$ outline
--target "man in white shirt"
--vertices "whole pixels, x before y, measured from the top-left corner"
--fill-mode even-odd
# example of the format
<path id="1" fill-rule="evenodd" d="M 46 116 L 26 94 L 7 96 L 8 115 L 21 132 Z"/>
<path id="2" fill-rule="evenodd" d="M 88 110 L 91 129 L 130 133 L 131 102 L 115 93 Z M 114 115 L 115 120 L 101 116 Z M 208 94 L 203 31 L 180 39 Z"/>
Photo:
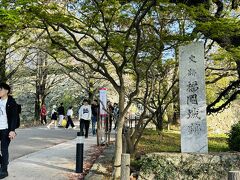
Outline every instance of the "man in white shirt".
<path id="1" fill-rule="evenodd" d="M 84 99 L 83 104 L 80 108 L 78 112 L 79 113 L 80 127 L 80 134 L 83 135 L 84 135 L 83 127 L 84 128 L 85 126 L 85 138 L 88 138 L 88 132 L 91 119 L 92 114 L 91 105 L 90 107 L 89 103 L 87 99 Z"/>
<path id="2" fill-rule="evenodd" d="M 10 96 L 9 95 L 11 89 L 9 85 L 4 83 L 0 83 L 0 131 L 1 151 L 0 160 L 1 166 L 0 175 L 0 179 L 2 179 L 8 176 L 8 170 L 7 172 L 9 157 L 9 153 L 8 148 L 11 140 L 12 140 L 16 137 L 15 129 L 19 127 L 19 117 L 17 104 L 15 100 Z"/>
<path id="3" fill-rule="evenodd" d="M 7 119 L 6 109 L 7 99 L 5 99 L 1 98 L 0 101 L 0 130 L 3 130 L 8 128 L 8 124 Z"/>

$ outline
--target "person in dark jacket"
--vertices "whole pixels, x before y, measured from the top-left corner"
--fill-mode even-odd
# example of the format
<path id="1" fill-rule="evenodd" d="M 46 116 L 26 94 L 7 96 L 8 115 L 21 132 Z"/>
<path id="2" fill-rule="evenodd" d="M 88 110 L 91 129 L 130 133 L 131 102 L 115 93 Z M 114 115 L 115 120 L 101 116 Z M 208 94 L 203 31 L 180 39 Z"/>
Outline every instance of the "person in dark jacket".
<path id="1" fill-rule="evenodd" d="M 107 131 L 111 132 L 112 126 L 113 117 L 113 113 L 114 107 L 112 105 L 111 101 L 107 101 L 107 110 L 108 114 L 106 124 L 106 130 L 104 131 L 109 132 Z"/>
<path id="2" fill-rule="evenodd" d="M 1 165 L 0 174 L 0 179 L 2 179 L 8 176 L 8 170 L 7 172 L 9 157 L 9 153 L 8 149 L 9 147 L 10 141 L 14 139 L 16 135 L 15 130 L 18 126 L 18 120 L 19 116 L 18 111 L 18 107 L 16 102 L 13 97 L 9 95 L 11 90 L 10 86 L 8 84 L 4 83 L 0 83 L 0 131 L 1 151 L 0 161 Z"/>
<path id="3" fill-rule="evenodd" d="M 92 121 L 92 134 L 95 135 L 96 133 L 96 125 L 99 113 L 99 108 L 98 101 L 97 100 L 93 100 L 93 102 L 91 106 L 92 112 L 92 119 L 91 117 Z"/>
<path id="4" fill-rule="evenodd" d="M 62 119 L 63 121 L 65 114 L 65 112 L 64 107 L 62 102 L 60 105 L 60 107 L 59 105 L 57 112 L 58 110 L 59 120 L 59 126 L 62 126 Z"/>

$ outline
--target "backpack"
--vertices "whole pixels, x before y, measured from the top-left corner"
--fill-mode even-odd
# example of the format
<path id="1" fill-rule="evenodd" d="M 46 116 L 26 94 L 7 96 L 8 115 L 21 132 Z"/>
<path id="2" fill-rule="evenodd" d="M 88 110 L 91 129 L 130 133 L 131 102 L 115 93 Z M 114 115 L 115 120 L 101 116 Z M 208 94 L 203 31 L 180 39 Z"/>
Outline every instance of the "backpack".
<path id="1" fill-rule="evenodd" d="M 16 128 L 19 128 L 20 126 L 20 116 L 22 109 L 20 104 L 17 104 L 17 109 L 18 115 L 16 124 Z"/>

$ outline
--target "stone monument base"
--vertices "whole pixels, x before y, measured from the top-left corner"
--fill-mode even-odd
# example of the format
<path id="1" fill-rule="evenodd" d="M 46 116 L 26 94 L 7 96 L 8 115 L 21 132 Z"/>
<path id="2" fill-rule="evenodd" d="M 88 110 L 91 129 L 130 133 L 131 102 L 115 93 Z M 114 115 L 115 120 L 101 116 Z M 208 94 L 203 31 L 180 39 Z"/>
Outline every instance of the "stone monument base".
<path id="1" fill-rule="evenodd" d="M 139 179 L 144 180 L 153 180 L 157 179 L 162 180 L 160 179 L 169 180 L 188 180 L 192 179 L 213 180 L 223 180 L 227 179 L 228 171 L 235 170 L 240 170 L 240 153 L 220 153 L 200 154 L 178 153 L 152 153 L 147 155 L 142 158 L 142 164 L 140 172 Z"/>

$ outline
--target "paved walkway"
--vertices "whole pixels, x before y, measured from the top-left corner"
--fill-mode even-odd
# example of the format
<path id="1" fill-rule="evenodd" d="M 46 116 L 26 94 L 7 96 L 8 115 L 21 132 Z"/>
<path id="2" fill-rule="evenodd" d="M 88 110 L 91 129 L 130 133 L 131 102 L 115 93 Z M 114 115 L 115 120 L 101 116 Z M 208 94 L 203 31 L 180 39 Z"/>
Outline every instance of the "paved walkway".
<path id="1" fill-rule="evenodd" d="M 75 172 L 75 167 L 76 145 L 76 139 L 74 139 L 58 145 L 29 154 L 14 160 L 10 162 L 9 167 L 9 175 L 5 180 L 10 180 L 14 179 L 19 180 L 64 180 L 68 179 L 68 174 Z M 84 152 L 86 152 L 91 146 L 96 145 L 96 137 L 91 136 L 87 139 L 85 139 L 84 146 Z"/>
<path id="2" fill-rule="evenodd" d="M 22 129 L 17 129 L 16 131 L 17 133 L 17 137 L 11 142 L 9 147 L 10 155 L 10 161 L 12 161 L 23 156 L 51 147 L 68 141 L 71 140 L 75 139 L 79 130 L 80 129 L 65 129 L 61 128 L 55 129 L 49 129 L 43 126 L 39 127 L 35 127 Z"/>

